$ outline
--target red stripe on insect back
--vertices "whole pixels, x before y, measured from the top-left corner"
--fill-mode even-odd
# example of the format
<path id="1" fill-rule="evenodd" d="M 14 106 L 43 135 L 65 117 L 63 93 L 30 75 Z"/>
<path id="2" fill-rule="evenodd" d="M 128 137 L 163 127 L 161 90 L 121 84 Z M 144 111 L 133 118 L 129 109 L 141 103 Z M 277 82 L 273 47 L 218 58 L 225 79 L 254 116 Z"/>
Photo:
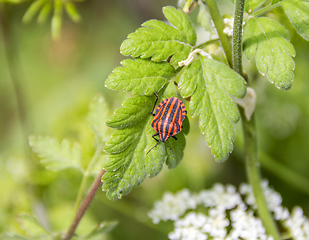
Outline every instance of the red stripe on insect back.
<path id="1" fill-rule="evenodd" d="M 169 137 L 173 137 L 176 141 L 178 139 L 173 136 L 182 130 L 181 126 L 187 112 L 184 105 L 182 101 L 175 97 L 165 99 L 161 102 L 159 104 L 156 109 L 155 114 L 153 112 L 159 96 L 155 93 L 157 99 L 155 103 L 151 112 L 155 117 L 151 123 L 151 125 L 157 133 L 152 136 L 157 142 L 156 145 L 151 148 L 147 153 L 147 154 L 154 148 L 158 145 L 160 141 L 164 142 L 168 140 Z M 155 136 L 158 136 L 159 134 L 160 140 L 156 139 Z M 175 157 L 174 152 L 172 150 L 169 145 L 168 145 L 172 152 Z"/>
<path id="2" fill-rule="evenodd" d="M 154 118 L 151 124 L 151 125 L 155 131 L 159 134 L 160 140 L 165 142 L 169 137 L 173 136 L 179 132 L 181 131 L 181 126 L 183 121 L 186 114 L 185 106 L 184 105 L 182 101 L 175 97 L 171 98 L 164 99 L 158 106 L 157 106 Z"/>
<path id="3" fill-rule="evenodd" d="M 166 141 L 170 135 L 170 126 L 172 127 L 173 124 L 170 123 L 172 123 L 172 119 L 171 121 L 170 117 L 173 118 L 174 113 L 175 103 L 176 103 L 178 99 L 174 97 L 175 98 L 170 98 L 167 105 L 168 106 L 166 116 L 164 113 L 163 117 L 165 117 L 161 120 L 164 121 L 163 126 L 163 137 L 164 141 Z"/>

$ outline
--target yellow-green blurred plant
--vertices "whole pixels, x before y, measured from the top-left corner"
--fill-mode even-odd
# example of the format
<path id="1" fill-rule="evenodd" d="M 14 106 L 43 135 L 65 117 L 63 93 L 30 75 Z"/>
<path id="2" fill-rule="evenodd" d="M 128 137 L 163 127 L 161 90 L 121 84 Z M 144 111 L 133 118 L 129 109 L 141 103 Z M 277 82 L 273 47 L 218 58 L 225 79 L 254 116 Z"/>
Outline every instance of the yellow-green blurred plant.
<path id="1" fill-rule="evenodd" d="M 82 0 L 36 0 L 32 2 L 22 18 L 23 23 L 28 23 L 38 14 L 37 20 L 39 24 L 45 23 L 50 14 L 52 14 L 51 27 L 52 38 L 57 40 L 60 36 L 61 32 L 63 15 L 63 11 L 65 10 L 70 19 L 75 22 L 80 22 L 81 18 L 75 6 L 74 2 L 79 2 Z M 1 0 L 2 2 L 15 3 L 20 3 L 26 1 L 20 0 Z"/>

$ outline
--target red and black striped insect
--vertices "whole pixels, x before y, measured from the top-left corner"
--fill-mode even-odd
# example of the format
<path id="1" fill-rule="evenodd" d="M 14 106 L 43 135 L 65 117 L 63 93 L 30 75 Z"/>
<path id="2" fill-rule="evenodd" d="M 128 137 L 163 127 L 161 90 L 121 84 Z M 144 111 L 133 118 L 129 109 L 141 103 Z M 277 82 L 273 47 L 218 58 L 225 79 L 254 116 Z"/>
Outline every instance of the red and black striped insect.
<path id="1" fill-rule="evenodd" d="M 151 125 L 157 133 L 151 136 L 157 141 L 155 146 L 150 149 L 147 154 L 161 142 L 166 142 L 169 137 L 173 137 L 176 141 L 178 139 L 174 136 L 182 130 L 182 123 L 187 113 L 183 102 L 176 97 L 168 98 L 162 101 L 157 107 L 155 113 L 153 112 L 158 100 L 158 96 L 155 92 L 156 100 L 151 113 L 154 117 L 153 122 L 152 120 Z M 176 156 L 172 150 L 169 145 L 168 145 L 174 156 Z M 154 137 L 159 136 L 159 140 Z"/>

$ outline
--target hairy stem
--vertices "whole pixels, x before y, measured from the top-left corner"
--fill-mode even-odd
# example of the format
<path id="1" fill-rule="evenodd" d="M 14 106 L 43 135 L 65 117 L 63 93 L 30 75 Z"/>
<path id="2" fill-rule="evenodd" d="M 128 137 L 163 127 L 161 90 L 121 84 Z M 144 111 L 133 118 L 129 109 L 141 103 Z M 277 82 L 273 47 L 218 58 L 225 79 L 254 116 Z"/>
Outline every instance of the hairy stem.
<path id="1" fill-rule="evenodd" d="M 77 212 L 75 217 L 70 227 L 67 232 L 62 238 L 64 240 L 68 240 L 72 238 L 79 223 L 83 216 L 85 212 L 89 206 L 93 198 L 101 183 L 102 176 L 104 175 L 106 171 L 103 169 L 102 169 L 92 184 L 90 189 L 84 200 L 81 205 Z"/>
<path id="2" fill-rule="evenodd" d="M 262 221 L 267 233 L 272 236 L 273 236 L 274 240 L 280 240 L 280 236 L 276 225 L 268 209 L 267 203 L 265 198 L 261 184 L 260 164 L 258 156 L 257 137 L 255 118 L 254 114 L 252 115 L 251 120 L 247 120 L 247 119 L 242 108 L 240 108 L 240 113 L 242 120 L 242 124 L 244 137 L 245 160 L 249 184 L 251 185 L 256 202 L 259 216 Z M 242 26 L 245 0 L 236 0 L 235 3 L 234 26 L 233 29 L 233 65 L 235 70 L 241 75 L 243 75 L 242 66 Z"/>
<path id="3" fill-rule="evenodd" d="M 271 5 L 269 5 L 257 11 L 252 14 L 253 17 L 256 17 L 260 15 L 264 14 L 269 11 L 279 6 L 279 4 L 280 6 L 282 1 L 279 2 Z"/>
<path id="4" fill-rule="evenodd" d="M 236 0 L 235 4 L 234 23 L 233 28 L 232 49 L 232 55 L 233 69 L 240 74 L 243 75 L 242 62 L 242 32 L 243 20 L 244 4 L 244 0 Z"/>
<path id="5" fill-rule="evenodd" d="M 218 6 L 216 0 L 203 0 L 207 6 L 208 8 L 213 21 L 219 37 L 227 60 L 231 68 L 232 66 L 232 48 L 229 37 L 223 32 L 223 31 L 225 27 L 222 16 L 221 14 Z"/>
<path id="6" fill-rule="evenodd" d="M 80 204 L 82 200 L 83 195 L 87 181 L 88 178 L 92 169 L 96 162 L 98 158 L 99 157 L 103 147 L 103 145 L 102 143 L 98 145 L 94 155 L 89 164 L 83 176 L 81 184 L 79 190 L 77 198 L 75 205 L 74 215 L 75 214 L 76 214 L 79 208 Z"/>

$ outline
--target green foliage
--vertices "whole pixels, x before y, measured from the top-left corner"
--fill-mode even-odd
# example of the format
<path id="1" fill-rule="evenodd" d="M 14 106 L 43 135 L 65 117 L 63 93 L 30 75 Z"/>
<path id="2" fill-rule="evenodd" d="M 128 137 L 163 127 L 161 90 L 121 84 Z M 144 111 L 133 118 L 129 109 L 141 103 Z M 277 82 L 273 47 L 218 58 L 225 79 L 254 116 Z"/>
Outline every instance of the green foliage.
<path id="1" fill-rule="evenodd" d="M 45 229 L 39 221 L 34 217 L 28 214 L 20 214 L 16 216 L 16 220 L 18 223 L 21 229 L 25 232 L 25 236 L 18 235 L 14 234 L 8 234 L 4 236 L 0 236 L 4 240 L 8 239 L 9 240 L 47 240 L 62 239 L 62 233 L 58 232 L 59 233 L 51 233 Z M 84 236 L 78 236 L 78 239 L 93 240 L 98 240 L 105 239 L 105 234 L 113 230 L 117 226 L 118 222 L 114 221 L 109 222 L 102 222 L 93 228 L 89 233 Z"/>
<path id="2" fill-rule="evenodd" d="M 154 92 L 158 92 L 164 85 L 168 83 L 171 78 L 175 75 L 175 71 L 173 67 L 169 64 L 164 62 L 159 63 L 155 63 L 148 60 L 138 59 L 134 60 L 128 59 L 121 62 L 123 67 L 119 67 L 114 69 L 112 74 L 108 78 L 105 83 L 106 87 L 116 90 L 122 90 L 126 92 L 131 92 L 135 95 L 139 95 L 143 94 L 148 95 L 153 95 Z"/>
<path id="3" fill-rule="evenodd" d="M 80 22 L 81 18 L 72 1 L 57 0 L 51 1 L 53 0 L 34 0 L 24 15 L 22 21 L 26 23 L 30 22 L 39 11 L 39 15 L 37 21 L 40 23 L 44 23 L 48 17 L 53 7 L 54 12 L 52 17 L 51 26 L 51 30 L 53 39 L 58 39 L 61 33 L 63 13 L 63 7 L 64 5 L 67 15 L 75 22 Z M 21 1 L 16 1 L 19 2 Z"/>
<path id="4" fill-rule="evenodd" d="M 103 190 L 107 192 L 107 198 L 115 200 L 127 194 L 135 187 L 141 184 L 147 176 L 152 177 L 156 176 L 161 170 L 165 161 L 171 169 L 179 163 L 183 155 L 183 150 L 185 146 L 185 139 L 182 132 L 176 135 L 179 140 L 169 139 L 168 141 L 176 156 L 173 156 L 168 147 L 167 143 L 161 143 L 148 154 L 146 155 L 147 151 L 157 143 L 152 137 L 155 132 L 151 126 L 151 122 L 154 117 L 150 114 L 156 97 L 139 96 L 123 101 L 123 107 L 116 110 L 114 115 L 107 120 L 106 124 L 115 129 L 110 140 L 106 144 L 104 151 L 109 154 L 102 167 L 107 171 L 103 177 Z M 161 99 L 169 97 L 176 96 L 175 87 L 172 81 L 168 87 L 160 92 Z"/>
<path id="5" fill-rule="evenodd" d="M 250 12 L 250 13 L 254 11 L 256 9 L 262 5 L 267 1 L 265 0 L 248 0 L 246 1 L 245 2 L 245 10 L 246 12 Z"/>
<path id="6" fill-rule="evenodd" d="M 267 0 L 246 0 L 245 3 L 244 10 L 249 13 L 251 13 L 256 9 L 263 5 L 266 1 Z M 233 3 L 235 3 L 235 0 L 232 0 Z"/>
<path id="7" fill-rule="evenodd" d="M 34 16 L 39 10 L 43 4 L 44 4 L 45 0 L 35 0 L 37 1 L 33 1 L 33 2 L 28 9 L 24 15 L 22 21 L 25 23 L 27 23 L 31 21 Z"/>
<path id="8" fill-rule="evenodd" d="M 21 229 L 25 232 L 27 236 L 38 239 L 38 238 L 43 239 L 43 238 L 47 239 L 51 239 L 51 235 L 41 224 L 35 217 L 31 216 L 28 214 L 18 214 L 20 215 L 16 216 L 16 220 L 19 224 Z"/>
<path id="9" fill-rule="evenodd" d="M 152 117 L 150 113 L 155 99 L 152 93 L 157 92 L 160 96 L 160 100 L 177 95 L 175 90 L 174 81 L 178 83 L 181 95 L 186 98 L 191 97 L 189 113 L 193 116 L 200 115 L 200 123 L 201 131 L 206 134 L 207 143 L 212 148 L 212 152 L 217 162 L 226 160 L 233 148 L 233 142 L 235 138 L 235 132 L 234 123 L 240 119 L 237 107 L 229 95 L 241 98 L 246 94 L 246 86 L 243 78 L 227 66 L 214 60 L 202 57 L 182 69 L 177 68 L 180 61 L 185 60 L 195 47 L 196 39 L 196 34 L 188 16 L 181 11 L 171 7 L 164 7 L 163 12 L 174 28 L 160 21 L 152 20 L 146 22 L 122 43 L 121 50 L 123 54 L 138 58 L 134 60 L 125 60 L 120 63 L 124 66 L 116 68 L 106 81 L 106 86 L 111 89 L 127 91 L 139 96 L 123 101 L 123 107 L 116 110 L 114 115 L 109 118 L 106 123 L 110 127 L 116 129 L 104 149 L 108 155 L 103 167 L 107 172 L 103 177 L 103 190 L 107 192 L 107 198 L 115 200 L 127 194 L 135 187 L 141 184 L 147 176 L 153 177 L 159 173 L 165 163 L 171 168 L 176 167 L 183 155 L 183 150 L 185 146 L 185 136 L 189 130 L 189 125 L 187 117 L 183 124 L 183 131 L 176 136 L 178 141 L 171 138 L 167 141 L 175 153 L 176 158 L 169 149 L 167 143 L 161 143 L 148 154 L 145 153 L 157 143 L 152 137 L 155 132 L 151 126 Z M 200 6 L 203 14 L 207 11 L 204 5 Z"/>
<path id="10" fill-rule="evenodd" d="M 281 2 L 281 4 L 285 12 L 289 19 L 296 29 L 297 31 L 304 39 L 309 40 L 309 3 L 308 1 L 300 0 L 286 0 Z"/>
<path id="11" fill-rule="evenodd" d="M 293 59 L 291 58 L 295 56 L 295 51 L 293 46 L 289 41 L 290 36 L 287 30 L 277 22 L 269 18 L 262 17 L 264 18 L 250 18 L 246 26 L 244 36 L 244 52 L 247 59 L 252 60 L 255 55 L 257 68 L 261 74 L 266 75 L 270 82 L 275 84 L 276 87 L 280 89 L 286 90 L 291 88 L 294 77 L 293 71 L 295 66 Z"/>
<path id="12" fill-rule="evenodd" d="M 170 62 L 172 65 L 177 66 L 179 61 L 185 60 L 190 52 L 192 51 L 196 41 L 196 34 L 190 19 L 181 9 L 176 9 L 172 7 L 164 7 L 163 12 L 165 16 L 174 27 L 171 26 L 163 22 L 156 20 L 150 20 L 142 24 L 142 27 L 136 30 L 135 32 L 128 35 L 128 39 L 123 42 L 120 49 L 122 54 L 127 55 L 131 55 L 132 57 L 151 58 L 151 60 L 157 62 L 166 60 L 171 56 Z"/>
<path id="13" fill-rule="evenodd" d="M 81 166 L 81 152 L 79 144 L 74 143 L 72 149 L 68 140 L 64 140 L 60 143 L 56 140 L 49 137 L 43 137 L 29 136 L 29 143 L 33 151 L 37 153 L 40 158 L 42 158 L 41 163 L 45 165 L 47 169 L 54 171 L 59 171 L 68 168 L 74 168 L 79 170 L 83 173 L 83 169 Z"/>
<path id="14" fill-rule="evenodd" d="M 50 14 L 52 7 L 51 8 L 51 3 L 50 1 L 46 1 L 46 2 L 42 8 L 40 12 L 37 20 L 39 24 L 45 23 L 47 19 L 49 14 Z"/>
<path id="15" fill-rule="evenodd" d="M 179 87 L 181 95 L 186 98 L 191 96 L 190 107 L 189 113 L 193 116 L 200 116 L 200 128 L 203 133 L 206 133 L 206 139 L 208 146 L 212 148 L 212 153 L 217 161 L 222 161 L 226 160 L 233 148 L 233 142 L 235 138 L 236 132 L 234 125 L 239 119 L 239 113 L 236 105 L 232 100 L 229 95 L 239 98 L 243 98 L 246 92 L 245 80 L 242 77 L 225 65 L 212 59 L 206 57 L 200 56 L 199 60 L 194 62 L 185 69 L 179 80 Z"/>
<path id="16" fill-rule="evenodd" d="M 103 222 L 101 223 L 92 230 L 89 234 L 84 237 L 84 239 L 91 240 L 100 240 L 104 238 L 104 236 L 106 233 L 111 231 L 117 226 L 118 222 L 114 222 L 116 221 L 112 222 Z"/>
<path id="17" fill-rule="evenodd" d="M 215 31 L 215 29 L 213 27 L 213 22 L 212 24 L 210 14 L 209 12 L 206 5 L 200 0 L 199 1 L 199 12 L 197 16 L 197 22 L 208 31 L 212 33 L 216 32 Z"/>
<path id="18" fill-rule="evenodd" d="M 79 22 L 81 19 L 81 18 L 75 7 L 75 5 L 71 2 L 65 2 L 65 9 L 69 17 L 75 22 Z"/>
<path id="19" fill-rule="evenodd" d="M 100 94 L 99 94 L 94 97 L 89 106 L 89 113 L 87 118 L 87 122 L 99 142 L 105 142 L 108 138 L 107 129 L 108 131 L 107 125 L 106 127 L 105 121 L 108 117 L 109 110 L 107 105 L 102 95 Z"/>

